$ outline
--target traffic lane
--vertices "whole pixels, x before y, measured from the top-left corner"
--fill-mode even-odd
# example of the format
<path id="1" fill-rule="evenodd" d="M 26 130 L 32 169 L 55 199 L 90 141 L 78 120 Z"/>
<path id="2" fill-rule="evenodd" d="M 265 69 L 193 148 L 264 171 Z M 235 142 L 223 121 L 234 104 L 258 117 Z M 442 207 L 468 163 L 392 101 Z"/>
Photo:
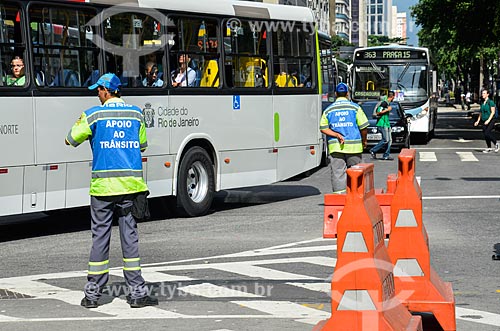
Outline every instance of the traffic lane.
<path id="1" fill-rule="evenodd" d="M 138 223 L 142 264 L 196 258 L 240 252 L 243 249 L 255 249 L 293 241 L 305 240 L 322 236 L 323 195 L 315 186 L 310 185 L 310 178 L 297 178 L 280 184 L 232 191 L 228 194 L 223 192 L 217 198 L 211 214 L 196 218 L 173 218 L 167 209 L 153 212 L 154 220 Z M 28 215 L 12 217 L 15 221 L 0 224 L 0 230 L 3 267 L 0 271 L 0 278 L 78 270 L 86 270 L 91 242 L 89 207 L 58 212 L 50 215 Z M 118 228 L 115 222 L 112 232 L 110 256 L 110 264 L 114 266 L 122 265 Z M 224 197 L 230 197 L 229 202 L 223 202 Z M 317 173 L 313 176 L 323 176 Z"/>
<path id="2" fill-rule="evenodd" d="M 500 153 L 487 153 L 473 152 L 473 156 L 479 161 L 467 162 L 462 162 L 456 152 L 464 151 L 459 149 L 431 150 L 436 153 L 437 162 L 427 162 L 417 161 L 416 167 L 416 175 L 421 177 L 421 184 L 424 196 L 458 196 L 481 195 L 497 195 L 500 193 L 496 184 L 500 181 L 500 172 L 498 164 L 500 157 Z M 417 149 L 417 160 L 421 151 L 429 151 L 424 149 Z"/>
<path id="3" fill-rule="evenodd" d="M 423 200 L 423 222 L 429 236 L 429 242 L 431 257 L 431 264 L 444 281 L 452 282 L 457 307 L 471 308 L 498 313 L 498 302 L 500 298 L 498 277 L 500 269 L 500 261 L 493 261 L 491 257 L 494 243 L 500 242 L 498 219 L 498 215 L 500 204 L 498 200 L 482 199 L 452 199 L 448 200 Z"/>
<path id="4" fill-rule="evenodd" d="M 478 148 L 484 146 L 484 137 L 480 128 L 481 127 L 474 127 L 475 118 L 471 117 L 471 113 L 462 110 L 458 108 L 456 109 L 448 107 L 438 107 L 438 117 L 435 130 L 434 135 L 429 142 L 425 142 L 415 139 L 411 140 L 411 146 L 417 148 L 440 147 L 476 147 Z"/>
<path id="5" fill-rule="evenodd" d="M 218 210 L 209 215 L 195 218 L 173 219 L 153 223 L 149 222 L 140 224 L 140 235 L 141 255 L 150 257 L 155 261 L 167 261 L 197 258 L 234 253 L 244 250 L 249 250 L 317 238 L 322 236 L 323 222 L 323 196 L 319 194 L 290 199 L 285 199 L 278 194 L 272 195 L 273 187 L 268 187 L 270 191 L 262 191 L 253 195 L 247 204 L 238 201 L 236 208 L 230 208 L 226 203 L 223 210 Z M 240 200 L 238 191 L 232 191 L 232 198 Z M 241 198 L 247 197 L 248 189 L 241 192 Z M 301 190 L 300 186 L 294 186 L 294 190 Z M 160 245 L 164 247 L 163 251 L 158 249 Z M 305 185 L 304 190 L 311 190 Z"/>

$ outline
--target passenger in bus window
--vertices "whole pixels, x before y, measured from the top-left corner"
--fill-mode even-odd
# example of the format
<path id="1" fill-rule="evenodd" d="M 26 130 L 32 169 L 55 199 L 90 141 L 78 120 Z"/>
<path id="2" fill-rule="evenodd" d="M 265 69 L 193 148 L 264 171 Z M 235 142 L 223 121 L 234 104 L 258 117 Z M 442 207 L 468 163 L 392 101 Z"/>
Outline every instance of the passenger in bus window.
<path id="1" fill-rule="evenodd" d="M 312 81 L 310 76 L 307 76 L 303 74 L 301 74 L 293 73 L 294 77 L 298 78 L 299 83 L 298 83 L 297 87 L 305 87 L 310 88 L 312 85 Z"/>
<path id="2" fill-rule="evenodd" d="M 146 55 L 145 60 L 146 63 L 151 62 L 157 64 L 158 72 L 159 72 L 158 77 L 160 78 L 164 78 L 162 77 L 163 71 L 163 67 L 161 63 L 158 63 L 156 53 L 150 53 Z M 160 61 L 158 62 L 161 62 L 161 58 Z"/>
<path id="3" fill-rule="evenodd" d="M 179 68 L 173 72 L 171 76 L 172 78 L 172 86 L 175 87 L 187 87 L 185 86 L 191 87 L 195 86 L 196 78 L 196 71 L 189 66 L 190 57 L 186 54 L 181 54 L 178 61 L 179 63 Z"/>
<path id="4" fill-rule="evenodd" d="M 163 80 L 158 77 L 159 73 L 159 71 L 157 65 L 153 62 L 147 62 L 145 68 L 145 72 L 146 76 L 143 80 L 143 86 L 148 87 L 162 87 L 163 85 Z"/>
<path id="5" fill-rule="evenodd" d="M 11 86 L 24 86 L 25 84 L 25 77 L 24 60 L 19 56 L 15 56 L 12 60 L 10 65 L 12 74 L 7 76 L 6 77 L 6 82 L 5 80 L 6 85 Z"/>

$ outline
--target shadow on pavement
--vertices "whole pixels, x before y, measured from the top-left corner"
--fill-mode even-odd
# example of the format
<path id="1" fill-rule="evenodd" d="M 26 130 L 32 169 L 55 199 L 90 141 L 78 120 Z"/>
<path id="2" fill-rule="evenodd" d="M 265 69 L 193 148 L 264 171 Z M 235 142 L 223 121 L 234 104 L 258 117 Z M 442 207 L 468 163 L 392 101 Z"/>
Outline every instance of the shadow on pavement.
<path id="1" fill-rule="evenodd" d="M 0 242 L 4 242 L 31 238 L 90 230 L 90 214 L 89 207 L 83 207 L 43 213 L 36 213 L 4 217 L 0 217 Z M 253 187 L 235 190 L 225 190 L 216 193 L 209 215 L 220 211 L 237 209 L 254 205 L 270 203 L 322 194 L 317 188 L 305 185 L 291 185 L 284 184 Z M 139 223 L 159 221 L 178 218 L 179 216 L 174 197 L 148 198 L 152 217 L 149 219 Z M 112 224 L 117 225 L 116 219 Z"/>

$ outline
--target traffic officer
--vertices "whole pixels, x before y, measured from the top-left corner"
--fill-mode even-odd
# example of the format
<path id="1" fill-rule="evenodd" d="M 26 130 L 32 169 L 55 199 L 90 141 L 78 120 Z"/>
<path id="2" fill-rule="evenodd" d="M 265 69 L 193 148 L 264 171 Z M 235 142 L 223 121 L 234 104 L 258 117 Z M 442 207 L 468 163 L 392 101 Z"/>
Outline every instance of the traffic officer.
<path id="1" fill-rule="evenodd" d="M 369 124 L 367 117 L 360 106 L 348 100 L 348 86 L 341 82 L 336 86 L 336 101 L 326 108 L 322 115 L 320 123 L 320 131 L 327 136 L 328 149 L 330 156 L 331 179 L 333 194 L 341 194 L 346 192 L 347 178 L 346 172 L 348 168 L 361 162 L 363 149 L 366 148 L 367 140 L 367 128 Z"/>
<path id="2" fill-rule="evenodd" d="M 93 241 L 90 256 L 87 283 L 84 289 L 85 296 L 80 304 L 87 308 L 96 308 L 102 292 L 109 279 L 109 247 L 113 216 L 117 215 L 118 219 L 124 266 L 123 272 L 130 294 L 126 298 L 132 309 L 159 304 L 157 298 L 149 296 L 141 272 L 138 242 L 137 224 L 131 213 L 134 199 L 139 194 L 144 194 L 148 188 L 142 176 L 142 161 L 141 152 L 147 148 L 147 142 L 144 118 L 140 108 L 125 103 L 120 97 L 121 81 L 115 74 L 109 73 L 100 77 L 96 83 L 88 88 L 92 90 L 97 89 L 99 99 L 102 105 L 93 107 L 83 112 L 66 137 L 65 144 L 76 147 L 88 139 L 93 153 L 92 176 L 90 187 L 91 205 L 91 228 Z"/>

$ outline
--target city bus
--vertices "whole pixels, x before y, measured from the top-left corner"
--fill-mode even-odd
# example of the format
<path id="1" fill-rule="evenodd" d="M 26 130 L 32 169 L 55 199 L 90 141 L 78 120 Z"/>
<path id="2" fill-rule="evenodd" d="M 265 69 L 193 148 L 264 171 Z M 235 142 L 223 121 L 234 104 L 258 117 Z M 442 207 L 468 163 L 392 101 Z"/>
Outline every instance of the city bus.
<path id="1" fill-rule="evenodd" d="M 331 37 L 327 34 L 322 32 L 318 32 L 318 40 L 320 55 L 320 75 L 322 87 L 321 111 L 324 111 L 331 103 L 335 101 L 335 89 L 338 83 L 344 82 L 350 85 L 350 70 L 348 65 L 333 55 L 332 48 Z M 323 133 L 322 138 L 323 143 L 321 165 L 326 165 L 328 161 L 328 152 L 326 136 Z"/>
<path id="2" fill-rule="evenodd" d="M 436 75 L 432 70 L 428 48 L 397 45 L 389 45 L 361 48 L 356 49 L 353 56 L 353 86 L 352 97 L 355 102 L 361 102 L 369 100 L 378 100 L 390 90 L 395 91 L 395 101 L 399 102 L 406 114 L 411 114 L 410 123 L 410 131 L 413 136 L 418 135 L 421 140 L 427 141 L 434 134 L 437 118 L 437 100 L 435 96 L 436 88 Z"/>
<path id="3" fill-rule="evenodd" d="M 122 81 L 122 96 L 127 103 L 139 106 L 143 111 L 148 139 L 148 149 L 143 155 L 143 173 L 152 197 L 173 196 L 176 205 L 189 217 L 208 213 L 216 191 L 269 184 L 284 180 L 318 166 L 320 162 L 321 135 L 318 128 L 321 114 L 321 83 L 319 69 L 319 49 L 313 14 L 308 8 L 239 1 L 151 0 L 132 0 L 121 6 L 116 0 L 90 0 L 8 1 L 0 2 L 0 155 L 0 216 L 58 210 L 88 205 L 92 160 L 90 147 L 70 148 L 63 143 L 68 131 L 84 110 L 96 105 L 99 101 L 95 92 L 87 90 L 103 73 L 114 72 Z M 24 60 L 25 83 L 21 86 L 8 86 L 6 77 L 12 74 L 10 63 L 17 56 Z M 181 57 L 187 59 L 189 67 L 185 82 L 175 89 L 172 84 Z M 161 80 L 157 88 L 146 86 L 145 66 L 153 61 Z"/>
<path id="4" fill-rule="evenodd" d="M 323 32 L 318 32 L 318 35 L 320 54 L 322 89 L 322 110 L 326 109 L 335 99 L 335 88 L 338 83 L 344 82 L 350 85 L 350 69 L 348 64 L 340 60 L 333 54 L 332 49 L 331 37 Z"/>

